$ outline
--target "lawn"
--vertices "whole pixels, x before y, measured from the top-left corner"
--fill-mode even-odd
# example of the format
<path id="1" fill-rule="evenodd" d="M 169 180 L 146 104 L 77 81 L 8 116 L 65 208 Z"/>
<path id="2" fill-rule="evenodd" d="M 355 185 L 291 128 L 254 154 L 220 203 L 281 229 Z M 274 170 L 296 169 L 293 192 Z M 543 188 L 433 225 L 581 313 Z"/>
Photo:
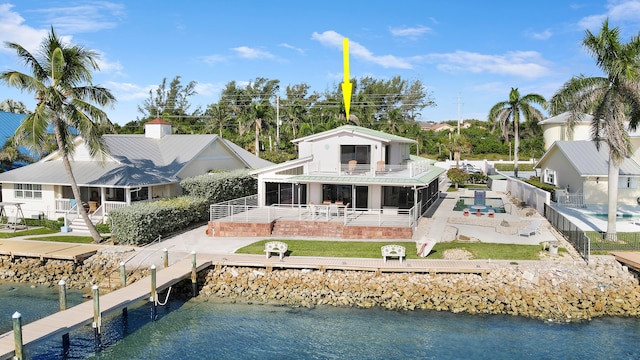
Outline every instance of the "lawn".
<path id="1" fill-rule="evenodd" d="M 90 244 L 93 242 L 93 238 L 90 236 L 85 236 L 63 235 L 54 235 L 50 236 L 41 236 L 32 238 L 28 238 L 25 240 L 44 241 L 56 242 L 73 243 Z"/>
<path id="2" fill-rule="evenodd" d="M 322 241 L 300 240 L 278 240 L 285 242 L 288 246 L 287 256 L 345 257 L 354 258 L 381 258 L 380 246 L 391 244 L 397 244 L 405 247 L 407 259 L 420 259 L 415 250 L 416 242 L 407 242 L 398 241 L 380 242 L 348 241 Z M 444 251 L 450 249 L 463 249 L 472 253 L 475 259 L 520 260 L 539 260 L 540 245 L 528 245 L 481 243 L 443 242 L 436 244 L 427 259 L 442 259 Z M 270 240 L 263 240 L 251 244 L 235 252 L 241 254 L 264 254 L 264 244 Z"/>
<path id="3" fill-rule="evenodd" d="M 37 227 L 39 228 L 34 228 L 26 230 L 20 230 L 13 232 L 0 232 L 0 238 L 11 238 L 20 236 L 39 235 L 47 234 L 51 234 L 59 232 L 59 230 L 52 230 L 47 228 Z"/>

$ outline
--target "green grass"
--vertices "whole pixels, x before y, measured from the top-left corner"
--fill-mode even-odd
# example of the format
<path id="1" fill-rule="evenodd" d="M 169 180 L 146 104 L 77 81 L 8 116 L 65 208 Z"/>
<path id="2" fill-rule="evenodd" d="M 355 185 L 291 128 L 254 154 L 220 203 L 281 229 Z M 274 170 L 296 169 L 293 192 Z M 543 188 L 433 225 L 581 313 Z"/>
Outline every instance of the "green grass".
<path id="1" fill-rule="evenodd" d="M 13 232 L 0 232 L 0 238 L 11 238 L 21 236 L 38 235 L 47 234 L 51 234 L 59 232 L 59 230 L 53 230 L 45 228 L 33 228 L 35 229 L 24 230 L 20 230 Z"/>
<path id="2" fill-rule="evenodd" d="M 89 244 L 93 242 L 93 238 L 90 236 L 84 236 L 62 235 L 56 236 L 46 236 L 40 237 L 28 238 L 25 240 L 44 241 L 59 242 L 70 243 L 74 243 Z"/>
<path id="3" fill-rule="evenodd" d="M 405 247 L 407 259 L 419 259 L 415 251 L 416 242 L 406 242 L 399 241 L 379 242 L 340 241 L 284 240 L 280 240 L 288 245 L 287 256 L 345 257 L 352 258 L 381 258 L 380 249 L 382 245 L 397 244 Z M 540 245 L 527 245 L 480 243 L 442 242 L 435 245 L 428 259 L 442 259 L 444 251 L 450 249 L 463 249 L 472 253 L 474 259 L 519 260 L 539 260 L 538 254 L 541 249 Z M 264 254 L 264 244 L 273 240 L 262 240 L 239 249 L 236 253 L 243 254 Z"/>

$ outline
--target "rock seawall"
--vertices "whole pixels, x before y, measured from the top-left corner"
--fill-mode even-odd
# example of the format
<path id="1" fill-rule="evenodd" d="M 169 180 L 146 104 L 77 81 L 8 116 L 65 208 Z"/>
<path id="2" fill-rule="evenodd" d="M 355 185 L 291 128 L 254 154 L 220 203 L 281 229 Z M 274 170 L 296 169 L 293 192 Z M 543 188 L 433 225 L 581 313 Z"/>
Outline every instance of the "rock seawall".
<path id="1" fill-rule="evenodd" d="M 597 257 L 590 265 L 545 261 L 495 268 L 487 275 L 467 274 L 443 274 L 383 273 L 347 271 L 277 270 L 269 271 L 253 268 L 221 267 L 212 268 L 207 275 L 200 296 L 251 302 L 274 303 L 308 307 L 319 305 L 366 307 L 382 307 L 392 310 L 411 310 L 422 309 L 479 314 L 506 314 L 558 321 L 582 320 L 602 316 L 640 316 L 640 287 L 636 278 L 624 267 L 610 257 Z"/>
<path id="2" fill-rule="evenodd" d="M 110 291 L 121 287 L 119 267 L 120 262 L 125 260 L 131 253 L 131 249 L 111 247 L 101 250 L 96 254 L 74 268 L 73 262 L 68 260 L 47 260 L 43 262 L 35 258 L 17 258 L 13 260 L 8 256 L 0 256 L 0 281 L 35 284 L 45 286 L 56 286 L 60 280 L 65 280 L 67 288 L 88 289 L 97 284 L 103 290 Z M 128 271 L 127 282 L 133 282 L 143 277 L 149 272 L 146 268 L 134 272 Z"/>

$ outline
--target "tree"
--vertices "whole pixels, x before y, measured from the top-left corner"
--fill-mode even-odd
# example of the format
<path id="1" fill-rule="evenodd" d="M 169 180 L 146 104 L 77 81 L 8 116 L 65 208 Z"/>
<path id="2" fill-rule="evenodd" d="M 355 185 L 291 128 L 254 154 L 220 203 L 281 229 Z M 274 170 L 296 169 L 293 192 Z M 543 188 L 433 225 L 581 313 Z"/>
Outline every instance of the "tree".
<path id="1" fill-rule="evenodd" d="M 490 110 L 488 121 L 494 124 L 498 123 L 502 130 L 503 136 L 508 140 L 509 129 L 510 125 L 513 126 L 514 140 L 514 176 L 518 178 L 518 161 L 519 139 L 519 125 L 521 113 L 526 121 L 540 121 L 544 118 L 541 111 L 531 104 L 537 104 L 545 108 L 547 105 L 546 100 L 540 94 L 531 93 L 521 97 L 517 88 L 512 88 L 509 95 L 509 100 L 500 102 L 494 105 Z"/>
<path id="2" fill-rule="evenodd" d="M 630 153 L 630 144 L 627 129 L 635 130 L 640 120 L 640 84 L 639 80 L 640 34 L 633 37 L 629 43 L 621 43 L 619 28 L 609 29 L 608 20 L 604 20 L 600 34 L 595 35 L 587 30 L 582 44 L 595 59 L 604 76 L 594 77 L 576 76 L 567 81 L 551 99 L 551 110 L 554 115 L 566 111 L 572 112 L 569 119 L 570 125 L 575 124 L 585 112 L 593 115 L 592 128 L 592 139 L 599 151 L 602 143 L 608 145 L 609 158 L 608 171 L 608 217 L 606 238 L 613 241 L 617 238 L 616 221 L 619 169 L 622 162 Z"/>
<path id="3" fill-rule="evenodd" d="M 465 182 L 469 179 L 470 175 L 465 171 L 459 168 L 452 168 L 447 171 L 447 177 L 452 181 L 450 182 L 454 183 L 455 189 L 458 189 L 459 185 L 460 184 Z"/>
<path id="4" fill-rule="evenodd" d="M 11 99 L 7 99 L 0 102 L 0 110 L 3 111 L 18 114 L 28 114 L 29 112 L 25 104 L 20 101 L 16 101 Z"/>
<path id="5" fill-rule="evenodd" d="M 460 157 L 461 153 L 469 152 L 472 146 L 471 142 L 463 135 L 451 132 L 453 133 L 449 133 L 449 136 L 445 142 L 445 146 L 449 151 L 454 153 L 454 157 L 456 161 L 456 167 L 459 167 Z"/>
<path id="6" fill-rule="evenodd" d="M 22 161 L 27 163 L 31 163 L 35 160 L 30 156 L 21 152 L 18 145 L 13 137 L 9 137 L 5 143 L 0 150 L 0 172 L 11 170 L 14 166 L 14 162 L 18 161 Z"/>
<path id="7" fill-rule="evenodd" d="M 56 144 L 71 185 L 72 192 L 77 203 L 81 205 L 81 195 L 73 173 L 70 161 L 75 148 L 73 140 L 78 133 L 83 139 L 92 157 L 104 156 L 107 150 L 101 135 L 112 126 L 105 112 L 95 105 L 104 106 L 112 105 L 116 100 L 108 89 L 93 85 L 91 72 L 100 69 L 97 63 L 98 53 L 76 45 L 63 43 L 52 28 L 41 43 L 38 53 L 34 55 L 18 43 L 6 43 L 7 47 L 16 51 L 17 55 L 31 70 L 31 75 L 15 71 L 0 72 L 0 80 L 11 86 L 34 94 L 37 102 L 34 111 L 26 117 L 16 131 L 15 138 L 18 143 L 37 150 L 45 140 L 48 126 L 53 129 Z M 79 206 L 79 211 L 95 242 L 101 242 L 101 238 L 83 206 Z"/>
<path id="8" fill-rule="evenodd" d="M 196 82 L 191 80 L 186 86 L 181 84 L 181 76 L 174 76 L 167 89 L 166 78 L 164 78 L 159 86 L 154 90 L 149 90 L 149 98 L 144 101 L 142 105 L 138 105 L 138 112 L 142 114 L 144 119 L 150 119 L 159 117 L 171 119 L 174 131 L 177 133 L 193 133 L 193 126 L 199 119 L 201 109 L 197 107 L 195 111 L 189 112 L 191 105 L 189 101 L 190 97 L 197 94 L 195 90 Z"/>

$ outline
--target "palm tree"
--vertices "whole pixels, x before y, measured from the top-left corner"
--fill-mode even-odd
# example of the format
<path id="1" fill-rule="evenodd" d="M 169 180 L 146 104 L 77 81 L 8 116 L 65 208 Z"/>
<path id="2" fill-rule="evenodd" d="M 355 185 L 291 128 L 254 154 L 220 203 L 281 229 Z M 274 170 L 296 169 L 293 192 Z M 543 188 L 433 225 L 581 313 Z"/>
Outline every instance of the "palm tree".
<path id="1" fill-rule="evenodd" d="M 9 137 L 5 143 L 0 150 L 0 172 L 3 172 L 12 169 L 15 161 L 22 161 L 28 163 L 34 162 L 34 158 L 29 155 L 21 152 L 18 145 L 13 137 Z"/>
<path id="2" fill-rule="evenodd" d="M 445 142 L 445 146 L 449 151 L 454 153 L 454 157 L 456 161 L 456 167 L 460 167 L 460 161 L 461 153 L 465 153 L 470 152 L 472 145 L 469 139 L 463 135 L 455 133 L 449 133 L 449 136 Z"/>
<path id="3" fill-rule="evenodd" d="M 15 137 L 18 142 L 36 151 L 45 140 L 48 126 L 52 126 L 56 144 L 71 185 L 72 192 L 77 203 L 81 204 L 80 191 L 74 176 L 69 158 L 73 156 L 75 131 L 83 138 L 92 157 L 103 156 L 107 150 L 103 142 L 102 134 L 112 126 L 105 112 L 95 105 L 103 106 L 112 105 L 116 100 L 108 89 L 92 85 L 91 70 L 100 70 L 96 61 L 98 54 L 81 46 L 63 43 L 52 28 L 41 44 L 38 53 L 34 55 L 18 43 L 6 43 L 7 47 L 16 51 L 17 55 L 31 69 L 31 75 L 15 71 L 0 72 L 0 80 L 13 87 L 33 93 L 37 102 L 34 111 L 25 117 L 23 122 L 16 131 Z M 96 243 L 102 238 L 89 218 L 85 208 L 79 205 L 79 211 Z"/>
<path id="4" fill-rule="evenodd" d="M 607 144 L 609 153 L 608 178 L 608 217 L 606 238 L 613 241 L 617 239 L 616 228 L 616 218 L 619 170 L 621 162 L 631 153 L 626 121 L 630 130 L 635 130 L 640 120 L 640 63 L 640 34 L 633 37 L 629 43 L 624 44 L 620 42 L 619 28 L 610 29 L 606 19 L 599 34 L 595 35 L 587 30 L 582 44 L 594 57 L 598 66 L 603 72 L 605 76 L 597 77 L 576 76 L 567 81 L 551 100 L 551 113 L 556 114 L 570 110 L 569 126 L 575 124 L 584 112 L 593 114 L 592 129 L 592 139 L 599 150 L 602 143 Z"/>
<path id="5" fill-rule="evenodd" d="M 531 93 L 521 97 L 517 88 L 512 88 L 509 96 L 509 100 L 500 102 L 494 105 L 490 110 L 488 119 L 490 123 L 498 123 L 503 132 L 503 137 L 508 140 L 509 129 L 511 124 L 513 126 L 514 138 L 514 176 L 518 178 L 518 159 L 519 137 L 519 124 L 521 113 L 526 121 L 541 121 L 543 118 L 541 111 L 534 107 L 532 103 L 546 108 L 546 100 L 540 94 Z"/>

